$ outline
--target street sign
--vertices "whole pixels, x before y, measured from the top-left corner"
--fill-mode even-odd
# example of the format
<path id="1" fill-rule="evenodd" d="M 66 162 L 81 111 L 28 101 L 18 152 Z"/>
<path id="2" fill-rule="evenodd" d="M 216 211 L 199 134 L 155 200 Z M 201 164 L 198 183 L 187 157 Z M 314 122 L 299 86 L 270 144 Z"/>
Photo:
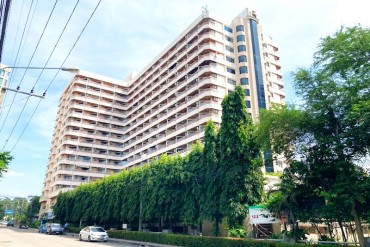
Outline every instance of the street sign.
<path id="1" fill-rule="evenodd" d="M 263 207 L 261 206 L 250 206 L 249 209 L 250 223 L 253 224 L 263 224 L 280 223 L 280 222 L 276 217 L 276 216 Z"/>
<path id="2" fill-rule="evenodd" d="M 6 209 L 5 211 L 5 215 L 13 215 L 14 213 L 15 212 L 11 209 Z"/>

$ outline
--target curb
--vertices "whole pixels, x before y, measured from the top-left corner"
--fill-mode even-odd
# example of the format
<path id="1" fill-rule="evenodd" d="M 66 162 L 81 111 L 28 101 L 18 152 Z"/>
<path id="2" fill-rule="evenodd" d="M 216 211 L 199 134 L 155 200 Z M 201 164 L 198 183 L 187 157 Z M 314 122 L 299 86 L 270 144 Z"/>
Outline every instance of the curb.
<path id="1" fill-rule="evenodd" d="M 181 246 L 177 246 L 161 244 L 146 242 L 137 241 L 122 239 L 113 238 L 109 238 L 108 242 L 121 243 L 126 243 L 133 244 L 137 245 L 141 247 L 179 247 Z M 67 235 L 78 238 L 78 233 L 73 233 L 65 232 L 64 235 Z"/>

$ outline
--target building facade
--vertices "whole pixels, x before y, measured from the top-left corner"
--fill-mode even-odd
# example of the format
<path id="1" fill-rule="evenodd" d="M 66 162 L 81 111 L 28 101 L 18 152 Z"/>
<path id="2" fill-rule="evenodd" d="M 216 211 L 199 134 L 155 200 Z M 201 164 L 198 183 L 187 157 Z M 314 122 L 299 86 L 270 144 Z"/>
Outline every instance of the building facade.
<path id="1" fill-rule="evenodd" d="M 219 18 L 205 11 L 141 72 L 135 75 L 131 74 L 124 80 L 117 80 L 82 71 L 78 72 L 61 97 L 42 194 L 40 215 L 52 216 L 52 208 L 59 192 L 69 190 L 82 183 L 92 181 L 133 166 L 143 165 L 161 155 L 187 152 L 196 141 L 203 138 L 205 124 L 211 119 L 218 126 L 221 122 L 221 103 L 226 94 L 234 89 L 237 84 L 244 88 L 246 108 L 256 122 L 260 108 L 269 108 L 273 103 L 284 104 L 285 95 L 277 44 L 264 36 L 255 12 L 245 10 L 230 23 L 226 23 Z"/>

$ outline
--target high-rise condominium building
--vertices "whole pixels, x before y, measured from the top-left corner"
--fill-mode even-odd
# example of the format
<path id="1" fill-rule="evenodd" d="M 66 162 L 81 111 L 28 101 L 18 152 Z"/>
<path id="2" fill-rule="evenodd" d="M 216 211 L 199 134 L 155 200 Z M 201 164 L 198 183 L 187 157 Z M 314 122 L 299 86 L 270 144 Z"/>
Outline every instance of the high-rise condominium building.
<path id="1" fill-rule="evenodd" d="M 61 97 L 42 194 L 40 215 L 46 214 L 50 217 L 57 195 L 62 191 L 69 190 L 82 183 L 92 181 L 133 166 L 141 165 L 166 153 L 171 154 L 188 151 L 193 143 L 203 138 L 205 125 L 209 119 L 219 125 L 221 121 L 221 102 L 226 94 L 237 85 L 241 85 L 245 93 L 245 103 L 253 119 L 258 119 L 259 108 L 267 108 L 273 103 L 283 104 L 285 96 L 278 50 L 274 42 L 262 34 L 261 27 L 255 13 L 245 10 L 230 23 L 226 23 L 220 19 L 205 11 L 145 68 L 137 75 L 130 74 L 125 80 L 117 80 L 82 71 L 75 75 Z"/>

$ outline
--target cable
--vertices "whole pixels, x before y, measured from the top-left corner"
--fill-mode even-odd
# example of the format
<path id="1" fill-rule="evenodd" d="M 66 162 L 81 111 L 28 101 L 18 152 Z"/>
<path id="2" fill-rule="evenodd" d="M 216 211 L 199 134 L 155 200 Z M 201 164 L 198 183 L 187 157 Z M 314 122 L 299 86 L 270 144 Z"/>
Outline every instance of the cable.
<path id="1" fill-rule="evenodd" d="M 20 99 L 14 102 L 19 102 L 24 100 L 27 99 L 28 95 L 27 97 Z M 9 107 L 11 105 L 9 104 L 10 105 L 1 106 L 0 109 Z"/>
<path id="2" fill-rule="evenodd" d="M 68 58 L 79 40 L 87 26 L 95 13 L 100 4 L 102 0 L 99 0 L 99 1 L 93 11 L 85 25 L 81 31 L 75 42 L 64 60 L 61 65 L 60 67 L 63 67 L 65 63 Z M 40 100 L 34 111 L 25 127 L 22 132 L 15 145 L 13 146 L 12 150 L 12 152 L 18 143 L 21 137 L 25 131 L 30 122 L 39 106 L 39 105 L 41 102 L 41 100 Z M 59 70 L 58 70 L 49 84 L 46 89 L 44 93 L 44 96 L 50 87 L 54 81 L 57 76 L 59 72 Z M 3 149 L 5 146 L 4 144 L 4 146 Z"/>
<path id="3" fill-rule="evenodd" d="M 79 2 L 79 0 L 78 0 L 75 5 L 64 27 L 55 45 L 44 66 L 33 87 L 34 88 L 40 78 L 42 73 L 43 73 L 44 69 L 47 65 L 57 46 L 62 36 L 72 17 Z M 40 104 L 42 99 L 41 98 L 30 118 L 20 135 L 12 149 L 12 152 L 14 149 L 23 135 L 33 117 L 38 108 Z M 27 101 L 26 104 L 28 101 L 27 99 Z"/>
<path id="4" fill-rule="evenodd" d="M 28 96 L 26 101 L 21 111 L 21 112 L 18 117 L 15 124 L 14 125 L 11 131 L 11 132 L 6 140 L 4 145 L 2 149 L 3 152 L 5 148 L 8 142 L 8 141 L 10 138 L 15 129 L 18 122 L 28 102 L 31 96 Z"/>
<path id="5" fill-rule="evenodd" d="M 16 142 L 12 148 L 10 152 L 11 154 L 15 148 L 23 135 L 28 126 L 36 112 L 42 100 L 43 99 L 40 99 L 36 107 L 35 108 L 35 109 L 31 115 L 27 123 L 23 129 L 23 130 L 18 138 Z"/>
<path id="6" fill-rule="evenodd" d="M 19 87 L 20 87 L 26 74 L 34 56 L 43 37 L 43 36 L 48 25 L 51 17 L 55 9 L 56 5 L 58 1 L 59 0 L 56 0 L 49 16 L 42 32 L 37 44 L 29 61 L 29 62 L 26 67 L 28 67 L 25 70 L 20 82 L 19 83 Z"/>
<path id="7" fill-rule="evenodd" d="M 30 14 L 33 3 L 34 0 L 32 0 L 27 16 L 26 22 L 23 30 L 21 39 L 20 44 L 18 48 L 18 49 L 15 61 L 16 62 L 18 57 L 21 45 L 21 44 L 23 40 L 24 35 L 27 24 L 28 23 L 29 15 Z M 0 134 L 2 130 L 8 117 L 10 111 L 10 107 L 7 113 L 3 123 L 0 129 Z M 11 74 L 10 79 L 8 80 L 10 83 L 13 74 Z M 12 105 L 14 102 L 15 96 L 14 98 L 13 96 L 13 99 L 11 103 Z"/>
<path id="8" fill-rule="evenodd" d="M 11 4 L 11 0 L 6 0 L 5 10 L 4 17 L 2 21 L 1 39 L 0 42 L 0 63 L 2 60 L 2 55 L 3 47 L 5 39 L 7 26 L 8 16 L 10 10 Z"/>
<path id="9" fill-rule="evenodd" d="M 33 90 L 36 85 L 45 69 L 48 63 L 51 58 L 52 54 L 53 55 L 56 48 L 59 43 L 59 42 L 65 31 L 65 30 L 69 23 L 71 19 L 80 0 L 78 0 L 75 5 L 61 33 L 54 47 L 42 69 L 32 88 Z"/>
<path id="10" fill-rule="evenodd" d="M 63 67 L 65 63 L 75 46 L 80 38 L 82 34 L 86 28 L 92 17 L 96 11 L 102 0 L 99 0 L 99 1 L 89 18 L 87 22 L 82 30 L 79 35 L 72 47 L 71 49 L 62 63 L 60 67 Z M 49 89 L 51 85 L 54 81 L 59 72 L 59 70 L 58 70 L 52 80 L 47 87 L 44 93 L 45 95 L 47 91 Z"/>
<path id="11" fill-rule="evenodd" d="M 33 58 L 41 41 L 47 27 L 49 23 L 51 17 L 55 9 L 58 0 L 56 0 L 49 16 L 43 30 L 41 35 L 36 46 L 32 55 L 30 59 L 26 69 L 18 86 L 18 88 L 20 87 L 23 81 L 24 77 Z M 15 123 L 7 140 L 9 140 L 17 125 L 20 119 L 21 115 L 22 115 L 27 104 L 29 100 L 29 98 L 28 98 L 25 103 Z M 16 97 L 17 93 L 17 91 L 14 95 L 12 102 L 8 110 L 8 114 L 9 113 L 13 105 L 15 97 Z M 7 142 L 6 142 L 3 147 L 2 150 L 4 150 L 4 149 L 7 144 Z"/>

